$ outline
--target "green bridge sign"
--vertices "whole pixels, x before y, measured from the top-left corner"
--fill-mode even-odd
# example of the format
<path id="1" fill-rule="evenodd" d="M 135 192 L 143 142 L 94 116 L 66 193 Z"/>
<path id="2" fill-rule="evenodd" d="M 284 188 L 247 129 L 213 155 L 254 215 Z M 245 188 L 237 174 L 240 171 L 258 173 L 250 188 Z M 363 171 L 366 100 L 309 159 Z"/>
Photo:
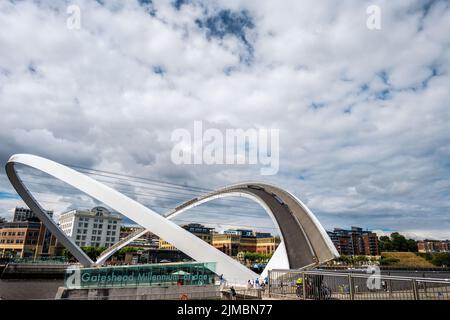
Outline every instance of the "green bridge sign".
<path id="1" fill-rule="evenodd" d="M 71 289 L 119 287 L 156 286 L 173 284 L 192 285 L 200 285 L 213 284 L 215 280 L 215 263 L 195 263 L 176 263 L 156 264 L 108 267 L 88 268 L 70 267 L 66 270 L 64 283 L 66 288 Z"/>

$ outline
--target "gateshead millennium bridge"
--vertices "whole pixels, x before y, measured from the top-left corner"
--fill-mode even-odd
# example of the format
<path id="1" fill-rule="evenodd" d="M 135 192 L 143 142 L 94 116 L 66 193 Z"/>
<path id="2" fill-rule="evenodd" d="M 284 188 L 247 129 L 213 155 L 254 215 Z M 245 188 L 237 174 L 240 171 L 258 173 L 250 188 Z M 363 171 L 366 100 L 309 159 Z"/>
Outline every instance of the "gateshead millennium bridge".
<path id="1" fill-rule="evenodd" d="M 56 237 L 83 266 L 101 265 L 115 252 L 149 230 L 195 260 L 201 262 L 216 262 L 215 272 L 226 279 L 244 283 L 259 276 L 235 260 L 171 221 L 171 219 L 187 210 L 215 199 L 227 197 L 245 197 L 255 201 L 264 208 L 280 231 L 281 242 L 262 274 L 263 277 L 270 269 L 298 269 L 317 265 L 331 260 L 339 256 L 327 233 L 314 215 L 299 199 L 287 191 L 267 183 L 249 182 L 234 184 L 211 192 L 183 203 L 164 216 L 144 206 L 136 201 L 97 181 L 68 167 L 44 158 L 27 154 L 18 154 L 11 156 L 6 165 L 6 173 L 12 185 L 27 205 Z M 94 262 L 66 235 L 46 212 L 27 189 L 15 170 L 15 164 L 22 164 L 44 172 L 70 185 L 94 198 L 144 227 L 108 249 Z"/>

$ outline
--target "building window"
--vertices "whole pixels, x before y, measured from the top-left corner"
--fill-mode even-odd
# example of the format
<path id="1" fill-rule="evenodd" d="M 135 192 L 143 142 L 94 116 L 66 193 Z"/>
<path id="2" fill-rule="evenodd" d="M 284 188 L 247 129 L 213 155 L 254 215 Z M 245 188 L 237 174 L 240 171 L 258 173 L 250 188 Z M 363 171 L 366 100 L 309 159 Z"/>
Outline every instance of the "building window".
<path id="1" fill-rule="evenodd" d="M 94 237 L 93 235 L 91 238 L 91 241 L 95 241 L 96 239 L 95 235 Z"/>
<path id="2" fill-rule="evenodd" d="M 93 230 L 92 233 L 93 234 L 97 234 L 97 230 Z"/>
<path id="3" fill-rule="evenodd" d="M 113 225 L 113 230 L 116 230 L 116 225 Z"/>
<path id="4" fill-rule="evenodd" d="M 84 223 L 84 227 L 87 228 L 88 227 L 88 223 Z"/>
<path id="5" fill-rule="evenodd" d="M 100 229 L 104 228 L 103 227 L 103 224 L 99 224 L 98 227 Z"/>
<path id="6" fill-rule="evenodd" d="M 96 228 L 97 228 L 98 224 L 94 224 L 93 227 Z"/>

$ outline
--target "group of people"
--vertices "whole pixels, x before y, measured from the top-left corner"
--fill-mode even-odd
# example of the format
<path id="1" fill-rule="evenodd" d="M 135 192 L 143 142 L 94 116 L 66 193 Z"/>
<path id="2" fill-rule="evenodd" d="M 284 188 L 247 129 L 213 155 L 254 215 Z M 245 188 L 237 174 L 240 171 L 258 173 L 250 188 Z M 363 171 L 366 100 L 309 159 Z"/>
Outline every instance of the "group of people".
<path id="1" fill-rule="evenodd" d="M 296 279 L 296 295 L 299 297 L 303 297 L 305 291 L 306 295 L 304 298 L 311 299 L 315 299 L 322 300 L 331 298 L 331 291 L 329 287 L 325 284 L 323 280 L 324 276 L 322 275 L 311 275 L 304 278 L 302 276 Z M 283 286 L 283 284 L 280 285 Z"/>
<path id="2" fill-rule="evenodd" d="M 265 288 L 269 283 L 269 279 L 267 276 L 263 279 L 261 278 L 257 278 L 253 280 L 248 280 L 247 285 L 247 289 L 259 289 L 264 290 Z M 235 300 L 237 295 L 236 291 L 233 285 L 230 288 L 230 295 L 232 300 Z M 222 273 L 219 277 L 220 285 L 226 285 L 227 282 L 223 276 L 223 274 Z"/>
<path id="3" fill-rule="evenodd" d="M 268 284 L 269 280 L 267 276 L 263 279 L 261 278 L 257 278 L 253 280 L 248 280 L 247 285 L 247 289 L 253 289 L 251 288 L 260 289 L 264 289 Z M 226 284 L 226 281 L 222 273 L 219 277 L 220 286 L 221 285 Z"/>
<path id="4" fill-rule="evenodd" d="M 265 288 L 268 284 L 268 277 L 263 278 L 265 279 L 256 278 L 255 280 L 248 280 L 247 285 L 247 289 L 259 289 L 264 290 Z M 235 289 L 232 285 L 230 289 L 231 298 L 232 300 L 236 300 L 236 298 L 237 294 Z M 220 279 L 222 280 L 223 278 L 222 274 L 219 278 Z"/>
<path id="5" fill-rule="evenodd" d="M 267 276 L 263 279 L 257 278 L 254 280 L 248 280 L 247 284 L 247 288 L 250 289 L 254 288 L 257 289 L 264 289 L 268 284 L 268 278 Z"/>

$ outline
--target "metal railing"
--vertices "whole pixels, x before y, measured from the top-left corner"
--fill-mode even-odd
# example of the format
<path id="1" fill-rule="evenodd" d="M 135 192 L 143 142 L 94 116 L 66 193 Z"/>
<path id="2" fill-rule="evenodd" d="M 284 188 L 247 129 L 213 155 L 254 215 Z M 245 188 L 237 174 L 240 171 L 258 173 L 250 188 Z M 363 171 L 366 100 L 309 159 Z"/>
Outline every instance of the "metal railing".
<path id="1" fill-rule="evenodd" d="M 220 300 L 222 293 L 217 289 L 212 289 L 209 287 L 207 288 L 197 288 L 198 290 L 192 291 L 180 289 L 168 292 L 157 292 L 153 293 L 125 294 L 97 295 L 92 295 L 84 296 L 74 295 L 67 297 L 61 297 L 56 299 L 61 300 Z"/>
<path id="2" fill-rule="evenodd" d="M 224 288 L 221 290 L 222 294 L 222 298 L 226 300 L 255 300 L 262 299 L 262 298 L 264 294 L 265 290 L 260 288 L 235 288 L 235 296 L 234 296 L 229 288 Z"/>
<path id="3" fill-rule="evenodd" d="M 69 264 L 69 262 L 67 258 L 62 256 L 52 256 L 48 257 L 41 257 L 33 258 L 35 257 L 21 258 L 16 257 L 14 258 L 4 259 L 6 265 L 7 264 Z"/>
<path id="4" fill-rule="evenodd" d="M 363 274 L 343 273 L 316 271 L 271 270 L 269 276 L 268 296 L 272 298 L 287 299 L 341 300 L 450 300 L 450 279 L 426 278 L 394 276 L 390 276 L 378 274 Z"/>

